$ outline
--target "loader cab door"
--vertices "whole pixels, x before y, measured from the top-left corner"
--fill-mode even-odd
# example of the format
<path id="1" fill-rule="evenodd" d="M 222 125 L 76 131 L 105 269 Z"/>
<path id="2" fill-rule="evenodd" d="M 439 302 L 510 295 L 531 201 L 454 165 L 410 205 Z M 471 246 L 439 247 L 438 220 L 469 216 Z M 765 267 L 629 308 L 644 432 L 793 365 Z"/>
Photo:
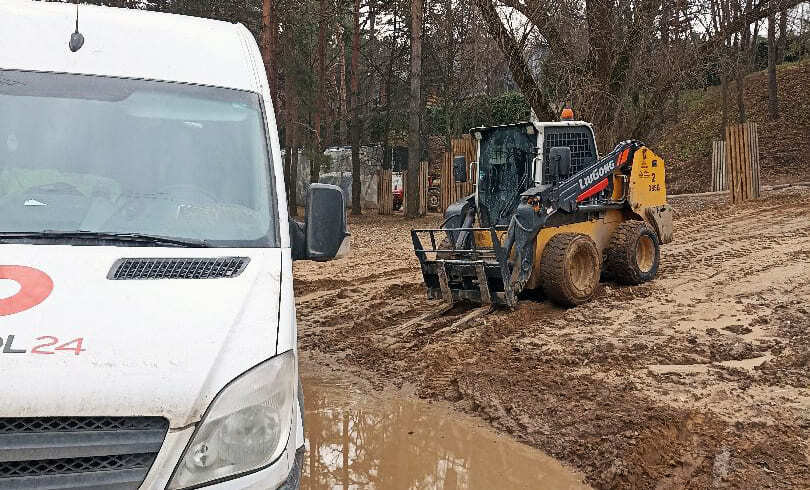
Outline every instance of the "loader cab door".
<path id="1" fill-rule="evenodd" d="M 476 130 L 476 138 L 480 137 L 479 145 L 477 199 L 480 223 L 483 227 L 508 225 L 512 215 L 519 202 L 521 193 L 534 185 L 533 172 L 533 162 L 536 151 L 537 135 L 532 124 L 522 125 L 506 126 Z"/>

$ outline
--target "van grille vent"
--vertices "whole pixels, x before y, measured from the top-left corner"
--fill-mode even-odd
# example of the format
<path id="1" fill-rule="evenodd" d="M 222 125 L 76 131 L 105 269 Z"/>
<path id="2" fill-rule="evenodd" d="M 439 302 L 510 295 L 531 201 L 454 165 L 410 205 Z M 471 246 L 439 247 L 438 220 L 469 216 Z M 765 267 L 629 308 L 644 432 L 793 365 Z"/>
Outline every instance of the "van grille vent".
<path id="1" fill-rule="evenodd" d="M 156 454 L 131 454 L 75 458 L 68 458 L 48 460 L 18 461 L 0 463 L 0 481 L 5 478 L 37 477 L 53 475 L 62 475 L 103 471 L 138 470 L 144 471 L 149 469 L 156 458 Z"/>
<path id="2" fill-rule="evenodd" d="M 0 434 L 11 433 L 27 433 L 93 431 L 147 430 L 164 430 L 165 419 L 152 417 L 68 417 L 24 418 L 0 418 Z"/>
<path id="3" fill-rule="evenodd" d="M 169 428 L 169 421 L 159 417 L 51 417 L 47 418 L 0 418 L 0 438 L 2 445 L 0 452 L 0 489 L 99 489 L 134 490 L 139 488 L 157 457 Z"/>
<path id="4" fill-rule="evenodd" d="M 119 259 L 113 266 L 107 277 L 112 280 L 176 279 L 211 279 L 236 277 L 244 270 L 250 260 L 245 257 L 218 257 L 216 258 L 190 258 L 186 259 L 174 258 L 131 258 Z"/>

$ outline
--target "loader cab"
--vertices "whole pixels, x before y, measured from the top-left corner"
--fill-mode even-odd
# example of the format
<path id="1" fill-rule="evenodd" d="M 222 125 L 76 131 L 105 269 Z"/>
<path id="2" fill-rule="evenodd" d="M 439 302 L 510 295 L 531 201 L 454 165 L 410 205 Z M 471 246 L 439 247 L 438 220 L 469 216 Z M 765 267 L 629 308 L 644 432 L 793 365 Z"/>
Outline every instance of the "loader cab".
<path id="1" fill-rule="evenodd" d="M 553 184 L 597 161 L 598 155 L 593 129 L 590 124 L 582 121 L 562 121 L 558 122 L 524 122 L 501 126 L 476 128 L 470 131 L 478 143 L 476 201 L 479 211 L 479 219 L 482 226 L 507 226 L 523 192 L 536 185 Z M 557 154 L 565 148 L 566 164 L 563 170 L 558 162 Z"/>

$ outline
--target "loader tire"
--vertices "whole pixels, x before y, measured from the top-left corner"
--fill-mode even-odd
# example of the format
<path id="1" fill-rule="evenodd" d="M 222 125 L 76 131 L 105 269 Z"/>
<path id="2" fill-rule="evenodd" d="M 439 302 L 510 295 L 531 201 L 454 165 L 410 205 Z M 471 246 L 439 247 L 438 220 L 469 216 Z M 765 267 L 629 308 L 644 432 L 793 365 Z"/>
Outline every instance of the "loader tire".
<path id="1" fill-rule="evenodd" d="M 625 221 L 615 230 L 606 252 L 606 268 L 613 279 L 620 284 L 637 285 L 654 279 L 657 274 L 660 258 L 660 244 L 656 233 L 643 221 Z"/>
<path id="2" fill-rule="evenodd" d="M 567 307 L 576 306 L 587 302 L 593 297 L 599 281 L 601 269 L 601 259 L 597 246 L 589 236 L 583 234 L 563 233 L 552 237 L 544 248 L 541 260 L 541 280 L 543 289 L 547 297 L 557 304 Z"/>

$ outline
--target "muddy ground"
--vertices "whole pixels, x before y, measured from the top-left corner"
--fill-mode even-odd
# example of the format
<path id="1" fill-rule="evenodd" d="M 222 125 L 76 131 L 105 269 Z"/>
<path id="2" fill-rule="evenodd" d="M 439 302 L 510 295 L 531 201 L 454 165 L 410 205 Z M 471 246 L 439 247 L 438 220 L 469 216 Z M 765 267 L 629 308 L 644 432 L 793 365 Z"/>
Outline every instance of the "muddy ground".
<path id="1" fill-rule="evenodd" d="M 438 225 L 439 215 L 408 223 L 400 217 L 365 216 L 351 219 L 353 255 L 328 264 L 295 263 L 300 349 L 319 364 L 361 375 L 379 389 L 401 389 L 483 419 L 495 427 L 581 471 L 592 486 L 601 488 L 810 488 L 810 187 L 795 187 L 766 193 L 762 200 L 732 207 L 723 196 L 671 198 L 676 211 L 676 241 L 663 248 L 658 280 L 632 288 L 605 282 L 592 303 L 564 311 L 539 298 L 523 300 L 514 310 L 502 309 L 460 327 L 452 326 L 465 312 L 461 307 L 434 321 L 407 323 L 435 306 L 425 299 L 418 263 L 412 251 L 408 231 L 411 227 Z"/>

